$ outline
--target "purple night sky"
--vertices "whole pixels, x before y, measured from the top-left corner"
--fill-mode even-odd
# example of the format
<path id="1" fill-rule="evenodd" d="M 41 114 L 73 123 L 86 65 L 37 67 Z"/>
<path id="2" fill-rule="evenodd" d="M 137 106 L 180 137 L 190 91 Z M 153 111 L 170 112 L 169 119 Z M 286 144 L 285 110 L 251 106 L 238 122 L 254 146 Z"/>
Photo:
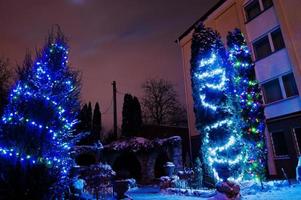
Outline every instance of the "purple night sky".
<path id="1" fill-rule="evenodd" d="M 35 49 L 41 47 L 52 25 L 59 24 L 65 34 L 69 38 L 70 52 L 69 60 L 72 66 L 82 72 L 82 102 L 90 101 L 94 104 L 96 100 L 100 102 L 101 111 L 104 112 L 110 105 L 112 97 L 111 81 L 116 80 L 117 84 L 117 90 L 121 92 L 118 96 L 118 114 L 120 119 L 123 100 L 123 93 L 130 93 L 141 98 L 141 83 L 149 78 L 163 78 L 173 82 L 176 86 L 181 102 L 185 102 L 181 55 L 180 48 L 173 41 L 182 33 L 218 0 L 47 0 L 0 0 L 0 57 L 6 57 L 10 59 L 11 68 L 15 67 L 16 63 L 21 63 L 27 49 L 33 53 Z M 107 130 L 112 128 L 112 107 L 102 117 Z"/>

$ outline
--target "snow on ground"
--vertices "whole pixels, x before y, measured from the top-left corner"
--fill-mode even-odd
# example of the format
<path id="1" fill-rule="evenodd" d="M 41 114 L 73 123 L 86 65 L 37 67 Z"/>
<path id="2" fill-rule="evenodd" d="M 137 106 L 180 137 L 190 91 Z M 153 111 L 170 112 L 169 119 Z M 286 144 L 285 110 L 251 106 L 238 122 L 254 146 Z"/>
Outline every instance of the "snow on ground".
<path id="1" fill-rule="evenodd" d="M 157 187 L 142 187 L 144 188 L 134 189 L 127 193 L 129 196 L 135 200 L 192 200 L 201 199 L 203 198 L 195 197 L 190 197 L 178 195 L 170 195 L 162 193 L 160 193 L 160 189 Z"/>
<path id="2" fill-rule="evenodd" d="M 299 184 L 295 184 L 291 186 L 283 186 L 271 187 L 263 191 L 258 190 L 252 191 L 253 188 L 251 187 L 247 189 L 243 189 L 242 194 L 242 200 L 301 200 L 301 185 Z M 157 187 L 143 187 L 145 188 L 141 188 L 133 190 L 129 191 L 131 192 L 126 193 L 135 200 L 197 200 L 195 199 L 204 200 L 208 198 L 195 197 L 191 197 L 178 195 L 172 195 L 164 193 L 160 193 L 160 189 Z"/>
<path id="3" fill-rule="evenodd" d="M 247 200 L 301 200 L 301 186 L 299 183 L 298 185 L 294 185 L 285 187 L 280 187 L 276 189 L 271 190 L 264 192 L 259 192 L 256 194 L 249 195 L 243 196 L 244 198 L 242 199 Z"/>

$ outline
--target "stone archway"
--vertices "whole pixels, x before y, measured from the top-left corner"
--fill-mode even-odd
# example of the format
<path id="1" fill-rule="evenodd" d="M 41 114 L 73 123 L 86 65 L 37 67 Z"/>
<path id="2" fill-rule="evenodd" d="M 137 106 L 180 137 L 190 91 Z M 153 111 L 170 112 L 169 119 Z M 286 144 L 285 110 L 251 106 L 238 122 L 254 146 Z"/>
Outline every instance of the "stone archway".
<path id="1" fill-rule="evenodd" d="M 135 178 L 138 182 L 141 178 L 141 166 L 139 161 L 135 154 L 131 152 L 124 152 L 116 158 L 112 166 L 114 171 L 116 172 L 116 178 L 119 179 Z"/>
<path id="2" fill-rule="evenodd" d="M 155 161 L 154 170 L 155 179 L 156 178 L 158 178 L 165 175 L 164 165 L 167 164 L 165 163 L 170 161 L 170 159 L 167 153 L 168 152 L 160 152 L 157 157 Z"/>

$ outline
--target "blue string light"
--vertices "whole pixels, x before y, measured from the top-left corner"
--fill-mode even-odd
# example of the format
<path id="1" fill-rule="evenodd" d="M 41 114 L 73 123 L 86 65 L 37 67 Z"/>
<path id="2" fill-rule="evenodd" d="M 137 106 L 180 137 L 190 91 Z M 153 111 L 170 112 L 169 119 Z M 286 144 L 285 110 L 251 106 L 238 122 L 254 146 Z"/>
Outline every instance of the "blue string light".
<path id="1" fill-rule="evenodd" d="M 28 76 L 18 81 L 12 90 L 9 97 L 9 103 L 5 111 L 1 121 L 1 126 L 4 132 L 2 135 L 6 138 L 5 134 L 9 135 L 11 130 L 15 128 L 17 131 L 19 127 L 25 127 L 31 134 L 26 137 L 35 137 L 39 138 L 43 135 L 45 138 L 43 142 L 47 144 L 47 148 L 42 146 L 37 149 L 24 148 L 27 144 L 18 145 L 23 141 L 9 142 L 11 141 L 0 140 L 0 155 L 9 159 L 14 160 L 33 165 L 42 164 L 60 171 L 64 178 L 74 162 L 70 156 L 70 150 L 71 148 L 70 139 L 74 126 L 77 122 L 76 117 L 79 104 L 77 97 L 78 94 L 75 85 L 75 80 L 67 65 L 68 61 L 68 50 L 64 43 L 57 41 L 55 43 L 48 45 L 44 50 L 41 57 L 36 60 Z M 42 104 L 41 110 L 36 110 L 35 105 Z M 25 132 L 21 132 L 17 134 L 25 134 Z"/>

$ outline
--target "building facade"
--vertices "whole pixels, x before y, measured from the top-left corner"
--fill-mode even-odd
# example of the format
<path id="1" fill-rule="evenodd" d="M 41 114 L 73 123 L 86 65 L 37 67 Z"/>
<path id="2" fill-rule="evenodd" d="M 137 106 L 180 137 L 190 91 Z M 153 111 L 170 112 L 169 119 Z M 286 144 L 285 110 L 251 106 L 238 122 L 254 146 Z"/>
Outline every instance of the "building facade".
<path id="1" fill-rule="evenodd" d="M 207 26 L 217 30 L 220 34 L 224 43 L 226 43 L 226 35 L 235 28 L 241 29 L 245 36 L 252 53 L 255 64 L 256 77 L 260 84 L 263 94 L 265 107 L 266 127 L 265 135 L 268 152 L 268 174 L 270 178 L 283 178 L 285 173 L 290 177 L 294 177 L 298 157 L 301 153 L 301 100 L 300 96 L 301 92 L 301 14 L 298 10 L 301 5 L 301 0 L 221 0 L 179 37 L 177 41 L 181 48 L 182 52 L 183 68 L 185 84 L 186 101 L 188 116 L 189 133 L 191 140 L 191 146 L 193 157 L 198 154 L 200 141 L 199 134 L 195 127 L 195 122 L 190 74 L 191 42 L 193 30 L 195 25 L 202 21 Z"/>

